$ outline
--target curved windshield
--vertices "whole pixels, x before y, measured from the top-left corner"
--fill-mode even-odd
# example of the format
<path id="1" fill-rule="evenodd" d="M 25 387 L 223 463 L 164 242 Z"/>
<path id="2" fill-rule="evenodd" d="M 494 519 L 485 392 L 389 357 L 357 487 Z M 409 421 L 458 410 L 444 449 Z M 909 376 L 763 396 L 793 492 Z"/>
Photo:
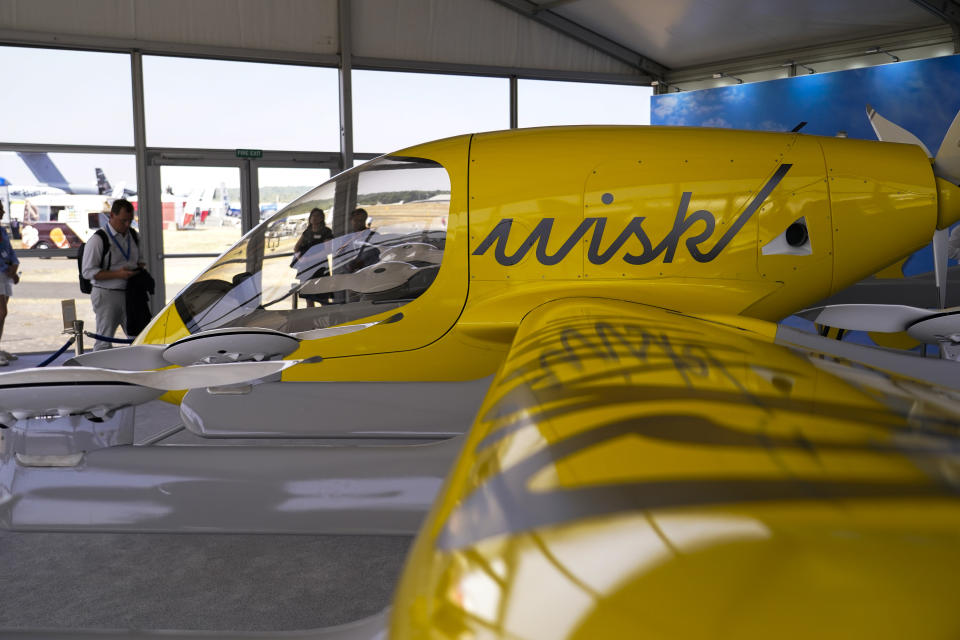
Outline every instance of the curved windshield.
<path id="1" fill-rule="evenodd" d="M 393 156 L 379 159 L 342 174 L 317 187 L 253 229 L 178 295 L 174 304 L 190 332 L 229 326 L 256 326 L 292 333 L 350 322 L 399 307 L 417 298 L 430 286 L 438 273 L 444 252 L 451 183 L 444 167 L 426 159 Z"/>

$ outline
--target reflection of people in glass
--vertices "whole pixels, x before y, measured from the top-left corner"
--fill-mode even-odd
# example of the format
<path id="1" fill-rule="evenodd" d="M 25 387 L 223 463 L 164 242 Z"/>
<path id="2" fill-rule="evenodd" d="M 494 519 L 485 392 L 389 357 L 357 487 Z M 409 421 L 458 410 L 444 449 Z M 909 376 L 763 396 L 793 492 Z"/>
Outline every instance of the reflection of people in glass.
<path id="1" fill-rule="evenodd" d="M 348 233 L 361 231 L 367 228 L 367 221 L 368 215 L 365 209 L 361 208 L 356 208 L 350 215 L 348 223 Z"/>
<path id="2" fill-rule="evenodd" d="M 393 203 L 409 197 L 409 192 L 450 192 L 448 173 L 441 165 L 425 159 L 385 158 L 347 172 L 308 192 L 241 241 L 231 254 L 246 256 L 246 260 L 219 261 L 176 298 L 178 311 L 191 332 L 223 326 L 267 326 L 290 333 L 347 323 L 405 304 L 426 290 L 440 265 L 434 251 L 428 265 L 411 261 L 407 267 L 403 257 L 416 250 L 407 246 L 427 242 L 442 252 L 449 200 L 417 202 L 398 211 L 386 203 L 383 216 L 368 208 L 373 220 L 355 208 L 375 201 Z M 290 260 L 313 207 L 323 207 L 335 238 L 310 247 L 290 269 L 284 262 Z M 255 274 L 238 286 L 231 286 L 231 277 L 242 272 Z M 290 308 L 278 304 L 290 290 L 295 291 Z M 396 281 L 396 286 L 386 291 L 381 287 Z M 311 239 L 309 235 L 298 249 L 304 248 Z M 306 309 L 313 297 L 315 309 Z M 385 269 L 378 272 L 378 262 L 383 262 Z M 310 287 L 302 286 L 316 280 Z"/>
<path id="3" fill-rule="evenodd" d="M 322 209 L 316 207 L 311 210 L 308 220 L 308 225 L 294 247 L 294 256 L 291 267 L 313 246 L 332 240 L 334 236 L 331 229 L 325 225 L 325 215 Z M 308 307 L 313 307 L 316 301 L 327 302 L 327 297 L 309 296 L 304 296 Z"/>
<path id="4" fill-rule="evenodd" d="M 378 262 L 380 254 L 379 248 L 370 245 L 370 240 L 374 233 L 373 229 L 365 234 L 360 234 L 353 242 L 358 255 L 348 263 L 348 272 L 354 272 Z M 367 211 L 361 208 L 357 208 L 350 214 L 348 222 L 348 231 L 354 233 L 367 230 Z"/>
<path id="5" fill-rule="evenodd" d="M 329 227 L 325 226 L 325 215 L 322 209 L 318 208 L 313 208 L 310 213 L 308 220 L 308 225 L 294 247 L 294 263 L 311 247 L 334 238 L 333 234 Z"/>

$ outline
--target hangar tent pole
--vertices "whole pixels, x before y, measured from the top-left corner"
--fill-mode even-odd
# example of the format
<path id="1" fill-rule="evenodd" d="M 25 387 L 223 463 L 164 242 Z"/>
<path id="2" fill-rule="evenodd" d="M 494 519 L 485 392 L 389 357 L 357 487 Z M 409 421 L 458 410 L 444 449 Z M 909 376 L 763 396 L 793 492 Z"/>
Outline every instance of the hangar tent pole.
<path id="1" fill-rule="evenodd" d="M 509 78 L 509 116 L 510 128 L 513 129 L 518 128 L 518 79 L 516 75 L 511 75 Z"/>
<path id="2" fill-rule="evenodd" d="M 137 182 L 139 227 L 141 231 L 141 260 L 145 262 L 148 270 L 154 279 L 156 293 L 151 299 L 151 310 L 155 315 L 165 306 L 162 231 L 162 207 L 159 194 L 159 170 L 149 174 L 147 168 L 145 128 L 145 110 L 142 53 L 134 49 L 130 55 L 132 82 L 134 145 Z"/>
<path id="3" fill-rule="evenodd" d="M 543 4 L 538 4 L 529 0 L 491 0 L 497 3 L 567 36 L 583 43 L 603 53 L 632 67 L 645 76 L 641 76 L 642 81 L 649 82 L 655 79 L 662 80 L 669 70 L 667 67 L 619 43 L 589 29 L 550 10 L 550 7 L 563 3 L 554 2 Z"/>
<path id="4" fill-rule="evenodd" d="M 259 198 L 259 181 L 258 172 L 249 159 L 245 159 L 240 162 L 240 186 L 241 208 L 241 236 L 245 234 L 259 223 L 260 219 Z"/>
<path id="5" fill-rule="evenodd" d="M 340 143 L 340 167 L 341 171 L 347 170 L 353 166 L 353 131 L 352 108 L 352 63 L 351 50 L 352 46 L 351 31 L 350 0 L 339 0 L 338 5 L 339 40 L 340 47 L 339 74 Z"/>

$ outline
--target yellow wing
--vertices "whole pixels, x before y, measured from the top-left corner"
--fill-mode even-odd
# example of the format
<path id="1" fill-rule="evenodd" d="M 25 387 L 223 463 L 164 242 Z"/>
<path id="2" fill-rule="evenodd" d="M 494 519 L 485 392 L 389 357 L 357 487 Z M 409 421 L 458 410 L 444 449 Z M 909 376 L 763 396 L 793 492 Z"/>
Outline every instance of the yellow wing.
<path id="1" fill-rule="evenodd" d="M 545 304 L 526 316 L 445 487 L 412 549 L 393 609 L 391 638 L 628 638 L 781 637 L 957 638 L 960 634 L 954 585 L 960 565 L 960 448 L 956 391 L 886 374 L 872 368 L 811 351 L 836 342 L 777 331 L 776 325 L 735 317 L 698 318 L 644 305 L 598 299 L 571 299 Z"/>

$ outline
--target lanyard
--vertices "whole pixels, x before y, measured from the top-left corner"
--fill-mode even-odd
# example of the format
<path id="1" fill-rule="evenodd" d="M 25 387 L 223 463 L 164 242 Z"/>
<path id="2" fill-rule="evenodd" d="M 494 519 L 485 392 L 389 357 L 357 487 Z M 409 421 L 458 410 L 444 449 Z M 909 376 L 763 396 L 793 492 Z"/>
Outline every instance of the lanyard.
<path id="1" fill-rule="evenodd" d="M 13 254 L 12 246 L 9 240 L 9 237 L 3 229 L 0 229 L 0 267 L 6 268 L 13 264 L 12 258 Z"/>
<path id="2" fill-rule="evenodd" d="M 106 226 L 108 234 L 113 240 L 117 247 L 120 251 L 126 261 L 129 262 L 130 258 L 131 248 L 130 244 L 131 240 L 131 233 L 128 231 L 126 238 L 126 249 L 122 246 L 117 239 L 116 234 L 112 232 L 109 223 Z"/>

